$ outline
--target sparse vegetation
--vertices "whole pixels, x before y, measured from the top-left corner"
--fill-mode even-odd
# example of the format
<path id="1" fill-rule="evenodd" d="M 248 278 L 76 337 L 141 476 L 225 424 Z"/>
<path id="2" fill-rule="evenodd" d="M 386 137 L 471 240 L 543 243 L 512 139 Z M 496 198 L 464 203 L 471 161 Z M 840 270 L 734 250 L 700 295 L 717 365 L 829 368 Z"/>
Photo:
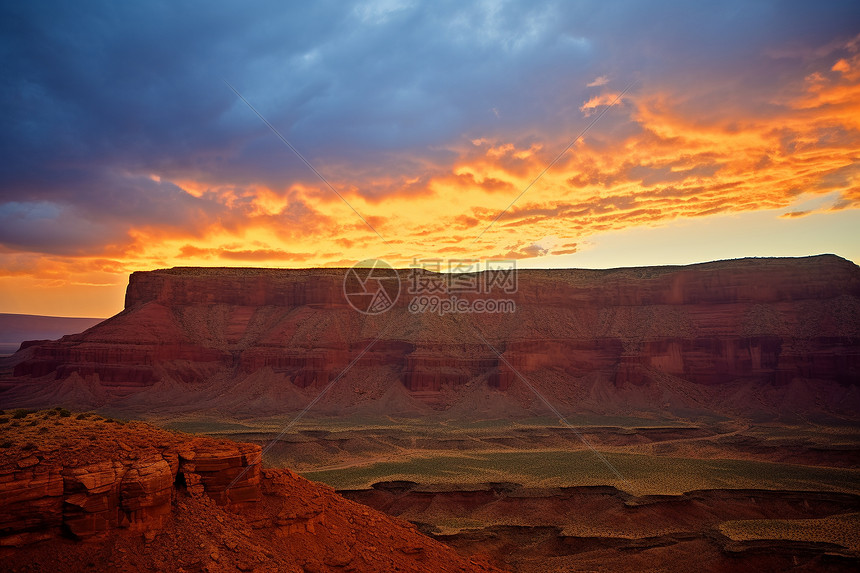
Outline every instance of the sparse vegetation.
<path id="1" fill-rule="evenodd" d="M 35 410 L 27 409 L 16 409 L 13 414 L 13 419 L 20 419 L 24 418 L 33 413 L 35 413 Z"/>
<path id="2" fill-rule="evenodd" d="M 740 460 L 708 460 L 611 453 L 602 454 L 624 479 L 620 480 L 592 451 L 578 451 L 496 452 L 430 456 L 395 462 L 383 462 L 340 469 L 306 472 L 305 477 L 328 484 L 339 489 L 362 489 L 380 481 L 409 480 L 421 483 L 479 483 L 499 481 L 512 481 L 531 487 L 559 487 L 611 485 L 636 495 L 675 495 L 699 489 L 773 489 L 859 492 L 860 470 L 812 467 Z"/>
<path id="3" fill-rule="evenodd" d="M 818 519 L 780 520 L 740 520 L 723 522 L 719 527 L 720 531 L 729 538 L 736 541 L 763 540 L 782 540 L 823 542 L 838 545 L 855 552 L 860 551 L 860 513 L 850 513 Z"/>

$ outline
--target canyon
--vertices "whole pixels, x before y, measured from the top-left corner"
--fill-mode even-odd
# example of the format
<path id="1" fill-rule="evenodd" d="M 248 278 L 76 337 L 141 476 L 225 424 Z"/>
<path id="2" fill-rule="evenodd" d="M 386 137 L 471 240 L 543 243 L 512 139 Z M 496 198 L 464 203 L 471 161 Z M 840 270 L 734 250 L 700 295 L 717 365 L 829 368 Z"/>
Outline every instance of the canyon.
<path id="1" fill-rule="evenodd" d="M 446 489 L 405 481 L 376 483 L 371 489 L 339 492 L 344 496 L 418 524 L 420 529 L 464 552 L 480 550 L 517 572 L 534 572 L 596 569 L 605 571 L 686 570 L 694 560 L 699 571 L 730 571 L 742 572 L 804 570 L 851 571 L 856 565 L 856 550 L 813 537 L 803 542 L 779 539 L 771 535 L 758 540 L 734 539 L 723 524 L 741 520 L 761 524 L 773 520 L 808 520 L 823 529 L 827 518 L 850 516 L 846 530 L 856 530 L 860 496 L 850 494 L 755 490 L 700 490 L 672 496 L 631 496 L 612 487 L 526 488 L 514 483 L 485 483 L 462 489 Z"/>
<path id="2" fill-rule="evenodd" d="M 399 269 L 399 295 L 385 312 L 367 314 L 354 309 L 347 269 L 174 268 L 131 274 L 123 312 L 78 334 L 23 343 L 14 355 L 0 359 L 0 494 L 0 555 L 16 570 L 158 569 L 177 562 L 186 571 L 510 570 L 515 571 L 688 571 L 693 561 L 701 571 L 848 571 L 857 568 L 860 484 L 860 267 L 833 254 L 810 257 L 743 259 L 689 265 L 598 270 L 565 269 L 449 275 Z M 411 289 L 417 282 L 469 303 L 490 299 L 514 304 L 503 312 L 443 313 L 415 306 L 427 296 Z"/>
<path id="3" fill-rule="evenodd" d="M 860 522 L 860 435 L 855 426 L 791 425 L 778 422 L 724 421 L 717 424 L 641 421 L 642 426 L 601 426 L 580 417 L 575 429 L 536 420 L 470 423 L 378 424 L 365 429 L 311 420 L 283 437 L 234 428 L 236 437 L 269 447 L 268 457 L 274 465 L 299 468 L 307 478 L 333 486 L 340 495 L 416 524 L 421 531 L 466 553 L 480 551 L 511 571 L 530 573 L 557 571 L 689 571 L 693 561 L 698 571 L 850 571 L 856 568 L 860 551 L 857 534 Z"/>

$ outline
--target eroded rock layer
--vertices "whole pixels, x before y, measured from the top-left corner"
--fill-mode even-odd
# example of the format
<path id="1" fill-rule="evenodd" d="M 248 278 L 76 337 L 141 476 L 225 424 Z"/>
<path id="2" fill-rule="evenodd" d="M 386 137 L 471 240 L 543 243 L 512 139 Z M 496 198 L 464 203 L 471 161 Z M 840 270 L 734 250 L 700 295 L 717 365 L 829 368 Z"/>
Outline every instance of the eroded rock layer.
<path id="1" fill-rule="evenodd" d="M 310 482 L 286 469 L 261 469 L 259 446 L 169 432 L 138 422 L 121 423 L 92 414 L 72 414 L 62 409 L 0 414 L 0 556 L 5 571 L 45 571 L 407 571 L 473 572 L 497 570 L 487 560 L 458 555 L 454 550 L 419 533 L 414 526 L 337 496 L 331 488 Z"/>
<path id="2" fill-rule="evenodd" d="M 102 536 L 119 527 L 141 531 L 161 528 L 171 509 L 174 491 L 179 486 L 196 496 L 207 496 L 219 505 L 232 505 L 259 501 L 261 447 L 256 445 L 188 436 L 156 430 L 140 423 L 124 424 L 106 421 L 95 415 L 72 421 L 61 420 L 60 409 L 11 419 L 5 416 L 3 436 L 14 439 L 5 442 L 0 467 L 0 546 L 19 546 L 35 541 L 65 535 L 80 539 Z"/>
<path id="3" fill-rule="evenodd" d="M 407 481 L 375 483 L 371 489 L 340 492 L 346 497 L 418 524 L 423 531 L 465 552 L 480 548 L 514 571 L 526 573 L 579 570 L 620 571 L 690 571 L 692 562 L 699 572 L 818 571 L 853 571 L 860 561 L 855 529 L 860 513 L 860 496 L 851 493 L 765 490 L 697 490 L 678 495 L 633 496 L 612 487 L 529 488 L 513 483 L 472 484 L 468 489 L 458 490 L 455 484 L 427 486 Z M 781 537 L 766 529 L 772 519 L 811 524 L 802 539 Z M 736 540 L 726 536 L 726 526 L 739 520 L 754 524 L 764 532 L 759 540 Z M 833 530 L 843 532 L 842 539 Z"/>
<path id="4" fill-rule="evenodd" d="M 371 317 L 351 308 L 343 290 L 345 270 L 210 269 L 180 268 L 131 274 L 124 312 L 80 334 L 27 346 L 5 362 L 2 398 L 14 405 L 62 403 L 149 411 L 212 408 L 240 415 L 264 415 L 304 406 L 324 385 L 338 377 L 339 382 L 317 406 L 317 410 L 404 413 L 461 406 L 466 411 L 519 415 L 537 404 L 524 379 L 559 404 L 594 412 L 707 410 L 727 413 L 852 415 L 860 405 L 860 267 L 833 255 L 792 259 L 746 259 L 685 266 L 598 270 L 519 270 L 515 287 L 484 292 L 457 292 L 458 299 L 509 301 L 514 312 L 451 313 L 415 312 L 407 271 L 401 271 L 401 293 L 391 310 Z M 478 284 L 498 284 L 486 273 Z M 443 276 L 424 274 L 425 280 L 444 281 Z"/>

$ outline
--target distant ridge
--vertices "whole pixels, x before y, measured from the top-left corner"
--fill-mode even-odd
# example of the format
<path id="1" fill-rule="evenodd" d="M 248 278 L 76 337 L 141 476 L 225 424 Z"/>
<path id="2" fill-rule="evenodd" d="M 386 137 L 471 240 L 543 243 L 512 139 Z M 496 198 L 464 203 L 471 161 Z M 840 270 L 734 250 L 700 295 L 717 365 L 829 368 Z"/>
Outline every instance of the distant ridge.
<path id="1" fill-rule="evenodd" d="M 28 340 L 54 340 L 69 334 L 77 334 L 105 320 L 101 318 L 62 317 L 6 313 L 0 313 L 0 355 L 10 355 L 18 350 L 21 343 Z"/>

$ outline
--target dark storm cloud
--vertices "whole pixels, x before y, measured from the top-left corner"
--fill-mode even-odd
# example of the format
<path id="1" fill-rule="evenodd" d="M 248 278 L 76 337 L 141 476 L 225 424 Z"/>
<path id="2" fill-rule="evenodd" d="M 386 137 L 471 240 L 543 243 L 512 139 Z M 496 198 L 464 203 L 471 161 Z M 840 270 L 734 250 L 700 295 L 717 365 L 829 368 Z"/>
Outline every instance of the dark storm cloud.
<path id="1" fill-rule="evenodd" d="M 70 179 L 56 188 L 49 199 L 37 196 L 8 200 L 0 204 L 0 244 L 21 250 L 70 255 L 90 254 L 110 246 L 116 247 L 130 240 L 130 229 L 154 227 L 173 235 L 186 236 L 199 235 L 212 220 L 229 219 L 230 214 L 224 206 L 210 199 L 193 197 L 170 183 L 154 181 L 144 177 L 118 176 L 97 172 L 93 175 Z"/>
<path id="2" fill-rule="evenodd" d="M 452 141 L 508 133 L 538 133 L 569 137 L 584 125 L 581 103 L 604 88 L 620 89 L 635 77 L 643 84 L 671 84 L 683 94 L 678 106 L 695 106 L 705 119 L 716 108 L 744 107 L 751 91 L 769 90 L 795 57 L 773 55 L 774 46 L 787 53 L 855 34 L 860 15 L 857 3 L 727 2 L 712 4 L 631 1 L 583 3 L 488 2 L 464 7 L 459 2 L 339 2 L 187 3 L 49 2 L 5 3 L 0 14 L 0 60 L 4 69 L 0 180 L 0 243 L 45 252 L 82 250 L 100 243 L 122 240 L 134 226 L 162 226 L 195 235 L 208 225 L 228 221 L 241 202 L 226 206 L 213 197 L 193 198 L 174 185 L 152 182 L 147 175 L 239 186 L 262 184 L 281 190 L 296 180 L 317 184 L 312 175 L 221 81 L 227 79 L 326 175 L 341 180 L 368 180 L 400 173 L 429 172 L 448 164 Z M 358 189 L 371 198 L 396 190 L 385 187 Z M 607 86 L 585 87 L 599 75 L 607 78 Z M 614 133 L 609 119 L 604 133 Z"/>

